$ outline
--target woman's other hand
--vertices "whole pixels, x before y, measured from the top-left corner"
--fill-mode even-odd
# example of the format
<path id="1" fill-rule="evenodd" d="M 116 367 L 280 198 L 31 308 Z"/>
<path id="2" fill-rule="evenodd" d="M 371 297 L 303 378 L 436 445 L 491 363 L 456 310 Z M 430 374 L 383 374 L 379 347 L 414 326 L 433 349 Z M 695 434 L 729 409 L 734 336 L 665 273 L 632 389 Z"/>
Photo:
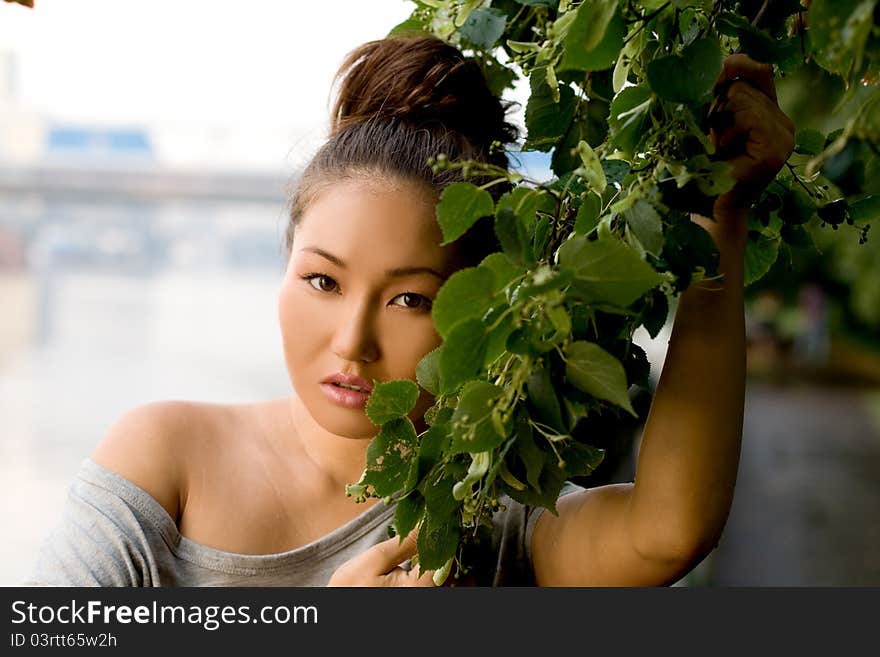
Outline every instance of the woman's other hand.
<path id="1" fill-rule="evenodd" d="M 716 99 L 710 111 L 710 137 L 717 148 L 717 157 L 729 163 L 737 183 L 732 191 L 718 197 L 715 207 L 716 219 L 732 211 L 745 209 L 757 200 L 763 190 L 775 177 L 793 151 L 795 140 L 793 123 L 778 106 L 771 66 L 754 61 L 744 54 L 734 54 L 725 59 L 722 71 L 715 86 Z"/>
<path id="2" fill-rule="evenodd" d="M 330 578 L 327 587 L 433 587 L 433 571 L 427 571 L 419 578 L 419 567 L 413 567 L 410 571 L 400 566 L 417 553 L 417 535 L 415 529 L 402 543 L 395 537 L 379 543 L 341 565 Z"/>

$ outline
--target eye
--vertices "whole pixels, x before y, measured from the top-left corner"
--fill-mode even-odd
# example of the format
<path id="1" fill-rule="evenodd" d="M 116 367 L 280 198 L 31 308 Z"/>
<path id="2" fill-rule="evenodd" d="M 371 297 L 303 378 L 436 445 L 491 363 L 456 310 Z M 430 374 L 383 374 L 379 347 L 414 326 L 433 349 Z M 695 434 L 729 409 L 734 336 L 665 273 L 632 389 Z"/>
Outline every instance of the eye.
<path id="1" fill-rule="evenodd" d="M 329 276 L 317 273 L 304 275 L 302 278 L 308 281 L 309 285 L 318 291 L 329 292 L 335 288 L 336 282 Z M 314 282 L 317 281 L 317 286 Z"/>
<path id="2" fill-rule="evenodd" d="M 414 309 L 418 309 L 422 308 L 427 309 L 431 308 L 432 301 L 422 295 L 411 293 L 405 293 L 395 297 L 395 300 L 400 299 L 404 300 L 402 304 L 393 304 L 396 305 L 400 305 L 407 308 Z"/>

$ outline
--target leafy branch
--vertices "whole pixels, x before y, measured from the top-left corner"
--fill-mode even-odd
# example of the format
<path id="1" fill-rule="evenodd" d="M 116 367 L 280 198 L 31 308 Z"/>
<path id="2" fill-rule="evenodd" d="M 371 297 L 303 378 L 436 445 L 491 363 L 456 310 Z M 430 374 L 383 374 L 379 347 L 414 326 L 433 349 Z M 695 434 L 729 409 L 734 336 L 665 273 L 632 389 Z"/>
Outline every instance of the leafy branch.
<path id="1" fill-rule="evenodd" d="M 438 572 L 435 581 L 473 571 L 472 557 L 491 543 L 492 518 L 511 501 L 552 510 L 564 481 L 590 474 L 604 457 L 583 428 L 594 418 L 636 415 L 629 396 L 633 386 L 647 386 L 648 358 L 631 340 L 640 325 L 654 337 L 666 322 L 672 298 L 696 280 L 718 278 L 718 254 L 710 235 L 690 219 L 691 212 L 710 216 L 715 197 L 730 190 L 734 181 L 706 135 L 714 85 L 726 54 L 743 52 L 788 74 L 811 63 L 864 90 L 862 109 L 837 135 L 799 129 L 795 154 L 751 210 L 745 282 L 759 281 L 785 248 L 814 248 L 807 229 L 853 223 L 865 241 L 868 221 L 880 214 L 880 202 L 861 187 L 853 171 L 875 155 L 879 140 L 880 31 L 875 0 L 813 0 L 806 14 L 798 3 L 764 1 L 751 21 L 735 11 L 735 3 L 694 0 L 491 1 L 417 0 L 413 16 L 391 33 L 428 32 L 449 40 L 483 65 L 492 88 L 510 87 L 519 76 L 527 76 L 531 93 L 525 111 L 527 136 L 521 150 L 550 153 L 552 180 L 528 180 L 520 174 L 473 162 L 450 162 L 440 154 L 430 163 L 437 169 L 460 168 L 466 180 L 446 187 L 436 209 L 445 244 L 456 241 L 479 219 L 491 220 L 503 250 L 449 278 L 434 301 L 432 316 L 443 343 L 419 362 L 416 380 L 376 385 L 366 412 L 381 429 L 370 447 L 365 475 L 350 491 L 362 498 L 399 496 L 393 527 L 402 536 L 419 526 L 419 565 Z M 436 403 L 424 416 L 431 427 L 417 436 L 408 417 L 420 387 L 435 395 Z M 510 188 L 496 200 L 486 190 L 503 183 Z"/>

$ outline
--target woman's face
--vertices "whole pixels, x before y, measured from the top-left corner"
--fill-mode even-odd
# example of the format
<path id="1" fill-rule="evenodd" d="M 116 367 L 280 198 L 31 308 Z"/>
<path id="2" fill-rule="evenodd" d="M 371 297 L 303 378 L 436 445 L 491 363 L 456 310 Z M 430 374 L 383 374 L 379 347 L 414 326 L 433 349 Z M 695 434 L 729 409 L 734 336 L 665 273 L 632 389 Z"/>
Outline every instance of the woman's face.
<path id="1" fill-rule="evenodd" d="M 379 429 L 366 416 L 362 397 L 325 381 L 337 373 L 360 376 L 370 382 L 415 378 L 415 368 L 422 357 L 441 343 L 431 318 L 431 304 L 445 279 L 456 269 L 454 247 L 441 247 L 442 235 L 434 213 L 434 200 L 428 188 L 408 181 L 396 183 L 357 179 L 331 185 L 306 208 L 296 229 L 290 257 L 279 300 L 279 315 L 287 367 L 295 392 L 316 422 L 331 433 L 352 438 L 372 438 Z M 419 401 L 409 416 L 417 424 L 434 399 L 420 387 Z"/>

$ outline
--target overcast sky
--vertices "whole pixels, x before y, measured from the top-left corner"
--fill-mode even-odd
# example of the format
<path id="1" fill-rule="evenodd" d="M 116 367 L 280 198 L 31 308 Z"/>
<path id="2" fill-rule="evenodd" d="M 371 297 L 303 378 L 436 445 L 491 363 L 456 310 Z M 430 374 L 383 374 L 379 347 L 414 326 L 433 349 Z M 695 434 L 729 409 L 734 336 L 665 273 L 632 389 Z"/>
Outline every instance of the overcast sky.
<path id="1" fill-rule="evenodd" d="M 305 160 L 325 136 L 332 76 L 347 52 L 366 41 L 386 36 L 389 29 L 409 16 L 414 5 L 405 0 L 36 0 L 35 10 L 0 2 L 0 50 L 16 53 L 19 107 L 48 119 L 89 124 L 144 124 L 160 135 L 160 159 L 173 165 L 257 166 L 290 170 Z M 521 123 L 521 111 L 511 118 Z"/>
<path id="2" fill-rule="evenodd" d="M 36 0 L 35 10 L 4 4 L 0 9 L 0 47 L 19 52 L 21 101 L 35 109 L 86 119 L 208 119 L 222 121 L 250 121 L 310 125 L 325 118 L 330 78 L 346 52 L 364 41 L 380 37 L 409 14 L 412 4 L 403 0 L 334 0 L 330 2 L 294 0 Z"/>
<path id="3" fill-rule="evenodd" d="M 46 117 L 88 123 L 110 122 L 176 125 L 182 135 L 189 126 L 225 126 L 231 131 L 260 132 L 268 142 L 273 134 L 294 142 L 319 140 L 325 129 L 331 78 L 346 53 L 364 41 L 383 37 L 389 29 L 408 16 L 413 4 L 403 0 L 334 0 L 330 2 L 294 0 L 36 0 L 35 10 L 0 2 L 0 49 L 16 53 L 19 105 Z M 261 152 L 251 157 L 276 160 L 278 154 Z"/>

